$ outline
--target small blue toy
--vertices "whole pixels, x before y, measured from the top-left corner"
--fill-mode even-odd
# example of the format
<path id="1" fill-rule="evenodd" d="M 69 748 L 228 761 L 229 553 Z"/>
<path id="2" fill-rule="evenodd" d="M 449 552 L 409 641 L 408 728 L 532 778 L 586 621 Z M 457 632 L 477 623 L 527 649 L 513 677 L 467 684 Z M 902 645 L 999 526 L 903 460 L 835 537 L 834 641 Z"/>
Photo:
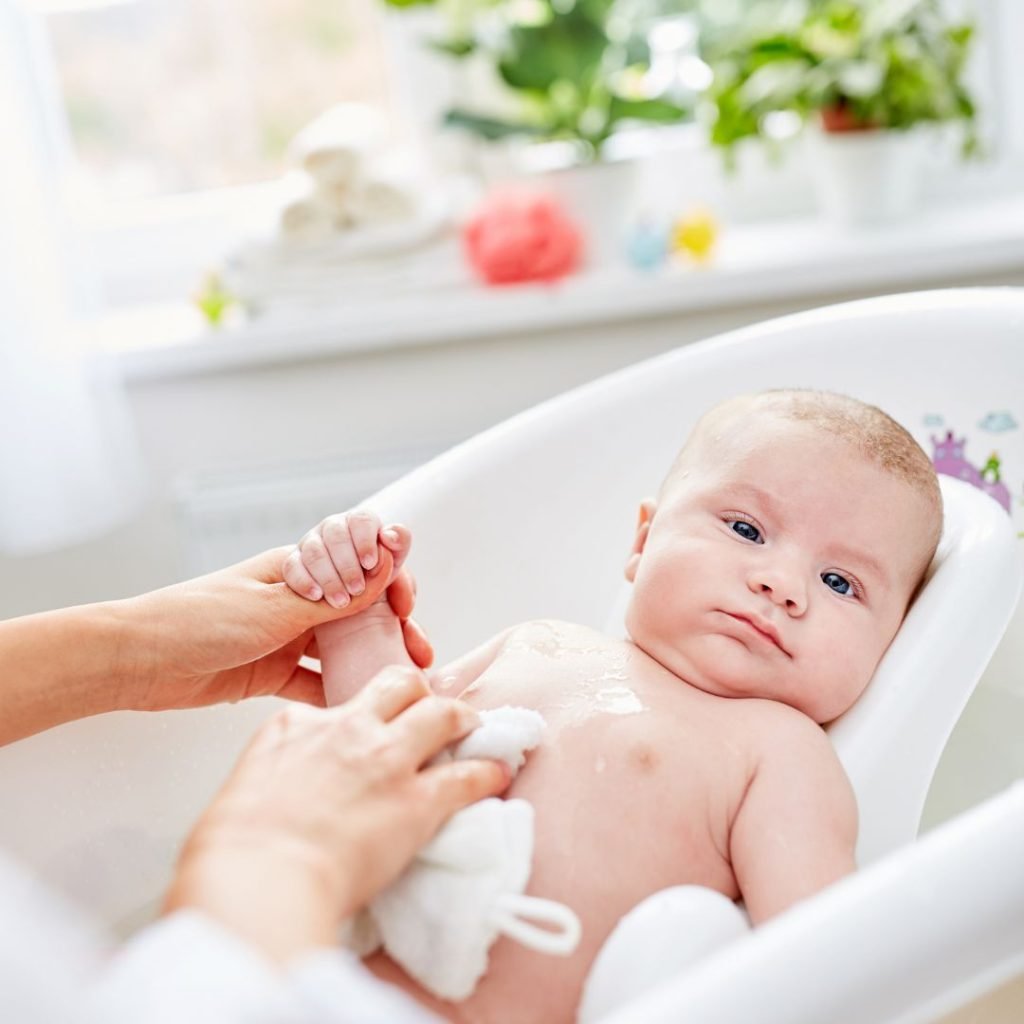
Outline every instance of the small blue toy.
<path id="1" fill-rule="evenodd" d="M 668 229 L 666 225 L 661 225 L 649 220 L 641 220 L 631 229 L 627 243 L 627 256 L 631 265 L 642 270 L 653 270 L 665 263 L 668 253 Z"/>

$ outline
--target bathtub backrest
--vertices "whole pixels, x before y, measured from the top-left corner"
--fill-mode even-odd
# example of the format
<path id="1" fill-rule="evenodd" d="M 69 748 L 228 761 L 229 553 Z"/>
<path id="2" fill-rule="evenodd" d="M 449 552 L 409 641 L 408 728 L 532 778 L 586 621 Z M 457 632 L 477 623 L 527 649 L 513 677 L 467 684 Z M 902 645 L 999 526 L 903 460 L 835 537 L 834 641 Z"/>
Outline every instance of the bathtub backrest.
<path id="1" fill-rule="evenodd" d="M 617 601 L 638 502 L 656 490 L 664 471 L 699 416 L 721 398 L 771 387 L 811 387 L 842 391 L 878 405 L 902 421 L 930 453 L 933 435 L 969 435 L 969 456 L 981 466 L 998 441 L 1005 466 L 1015 444 L 1018 468 L 1024 465 L 1020 434 L 978 435 L 977 422 L 993 413 L 1008 412 L 1024 423 L 1024 292 L 1012 289 L 971 289 L 888 297 L 834 306 L 759 324 L 646 361 L 553 399 L 469 440 L 382 491 L 369 504 L 412 525 L 416 537 L 413 564 L 420 586 L 418 613 L 437 644 L 439 660 L 455 655 L 511 623 L 537 617 L 558 617 L 604 628 Z M 943 486 L 950 517 L 933 574 L 862 699 L 829 729 L 862 805 L 859 856 L 865 862 L 914 837 L 932 772 L 950 732 L 1010 618 L 1020 584 L 1020 564 L 1008 518 L 992 499 L 966 486 Z"/>

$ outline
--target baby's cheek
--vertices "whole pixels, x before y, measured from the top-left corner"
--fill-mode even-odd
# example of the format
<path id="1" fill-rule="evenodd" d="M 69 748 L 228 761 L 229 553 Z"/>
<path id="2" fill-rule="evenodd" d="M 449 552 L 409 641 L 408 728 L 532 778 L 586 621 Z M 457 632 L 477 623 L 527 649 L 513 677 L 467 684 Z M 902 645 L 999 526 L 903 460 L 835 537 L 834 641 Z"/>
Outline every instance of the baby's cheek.
<path id="1" fill-rule="evenodd" d="M 810 689 L 810 707 L 807 712 L 817 721 L 823 723 L 838 717 L 854 704 L 868 685 L 877 661 L 874 652 L 864 645 L 863 638 L 857 640 L 851 637 L 846 644 L 833 644 L 814 668 L 810 679 L 804 680 Z"/>

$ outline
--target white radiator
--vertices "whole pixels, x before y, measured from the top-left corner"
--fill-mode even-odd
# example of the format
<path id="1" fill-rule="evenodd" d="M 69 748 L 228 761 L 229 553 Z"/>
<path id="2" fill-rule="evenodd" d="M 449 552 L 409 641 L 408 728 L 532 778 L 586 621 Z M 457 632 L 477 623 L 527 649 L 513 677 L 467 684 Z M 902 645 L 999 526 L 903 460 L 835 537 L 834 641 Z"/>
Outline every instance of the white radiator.
<path id="1" fill-rule="evenodd" d="M 187 575 L 197 575 L 231 564 L 269 547 L 293 542 L 325 516 L 354 507 L 376 491 L 437 454 L 437 449 L 394 452 L 343 461 L 304 463 L 188 477 L 179 482 L 175 503 Z"/>

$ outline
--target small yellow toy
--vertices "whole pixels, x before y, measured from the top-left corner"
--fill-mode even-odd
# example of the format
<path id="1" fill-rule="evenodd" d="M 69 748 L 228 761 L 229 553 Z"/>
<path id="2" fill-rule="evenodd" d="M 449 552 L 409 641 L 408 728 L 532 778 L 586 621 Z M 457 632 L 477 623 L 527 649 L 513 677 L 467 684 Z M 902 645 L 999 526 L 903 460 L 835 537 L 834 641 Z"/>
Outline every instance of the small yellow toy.
<path id="1" fill-rule="evenodd" d="M 710 211 L 702 207 L 696 207 L 689 210 L 677 219 L 672 227 L 671 238 L 671 249 L 676 252 L 682 252 L 698 262 L 706 262 L 710 260 L 719 235 L 719 224 Z"/>

